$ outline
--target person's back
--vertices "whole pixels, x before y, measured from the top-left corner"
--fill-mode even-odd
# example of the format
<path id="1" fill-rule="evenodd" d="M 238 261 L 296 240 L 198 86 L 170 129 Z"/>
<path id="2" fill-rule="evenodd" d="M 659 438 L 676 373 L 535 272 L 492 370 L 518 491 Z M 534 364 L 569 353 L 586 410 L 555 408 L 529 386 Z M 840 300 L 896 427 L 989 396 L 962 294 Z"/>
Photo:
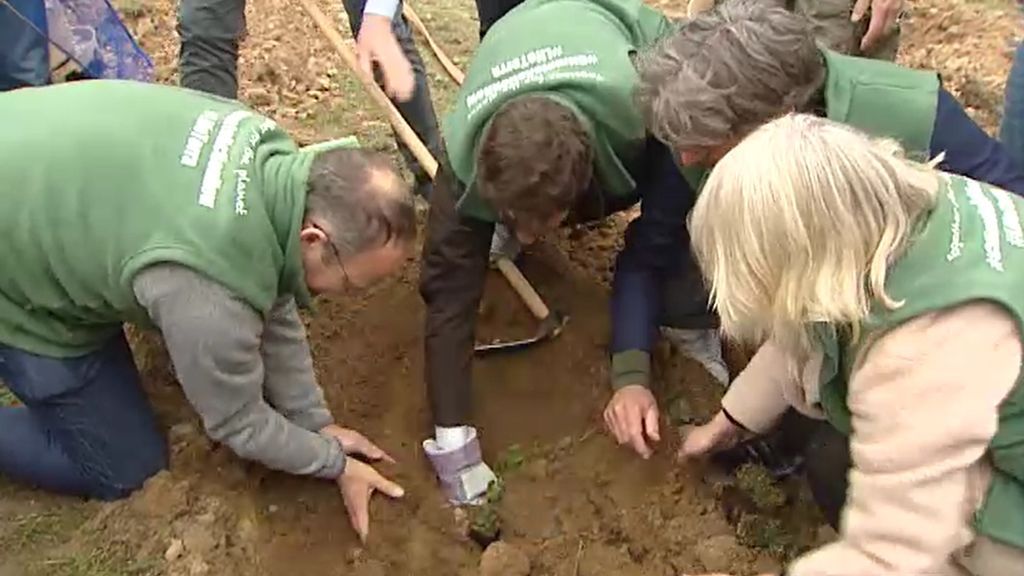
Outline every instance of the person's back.
<path id="1" fill-rule="evenodd" d="M 397 497 L 402 491 L 364 463 L 346 460 L 346 451 L 377 458 L 385 454 L 359 434 L 336 425 L 317 382 L 299 308 L 308 307 L 311 295 L 365 287 L 400 268 L 411 249 L 416 231 L 413 198 L 386 155 L 362 150 L 352 137 L 299 149 L 275 123 L 233 102 L 177 88 L 119 82 L 86 81 L 78 84 L 25 90 L 0 97 L 0 117 L 6 125 L 0 145 L 3 154 L 0 231 L 5 247 L 0 266 L 0 377 L 23 405 L 0 408 L 0 473 L 13 480 L 55 492 L 109 500 L 127 496 L 168 463 L 166 443 L 142 387 L 121 323 L 159 329 L 182 389 L 209 436 L 241 457 L 290 474 L 334 480 L 342 491 L 355 528 L 363 538 L 368 530 L 368 498 L 375 488 Z"/>
<path id="2" fill-rule="evenodd" d="M 443 132 L 446 149 L 454 172 L 463 185 L 469 187 L 475 183 L 479 164 L 479 145 L 493 120 L 506 105 L 524 96 L 537 96 L 551 99 L 571 111 L 591 137 L 596 175 L 608 195 L 624 195 L 632 192 L 635 183 L 628 172 L 629 165 L 639 156 L 646 133 L 640 115 L 635 111 L 632 98 L 637 76 L 632 59 L 633 52 L 654 41 L 670 27 L 667 18 L 634 0 L 528 0 L 511 11 L 487 33 L 467 71 L 466 79 L 444 124 Z M 493 208 L 471 199 L 459 207 L 463 213 L 487 220 L 496 220 Z"/>
<path id="3" fill-rule="evenodd" d="M 0 169 L 0 200 L 7 208 L 0 212 L 0 230 L 6 242 L 0 279 L 0 341 L 42 354 L 66 356 L 90 351 L 119 329 L 123 320 L 146 321 L 136 305 L 130 282 L 139 270 L 156 262 L 171 261 L 194 267 L 235 291 L 258 310 L 268 310 L 281 289 L 286 247 L 277 238 L 298 225 L 305 204 L 303 183 L 311 161 L 275 124 L 234 102 L 171 87 L 120 81 L 86 81 L 0 94 L 0 116 L 6 128 L 0 136 L 0 151 L 6 159 Z"/>

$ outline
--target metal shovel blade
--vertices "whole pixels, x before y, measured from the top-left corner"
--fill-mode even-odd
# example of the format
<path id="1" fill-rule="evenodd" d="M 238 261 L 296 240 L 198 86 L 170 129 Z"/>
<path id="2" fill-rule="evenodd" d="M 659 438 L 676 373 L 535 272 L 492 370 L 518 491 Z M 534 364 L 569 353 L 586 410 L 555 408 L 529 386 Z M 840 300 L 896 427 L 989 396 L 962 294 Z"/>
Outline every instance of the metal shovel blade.
<path id="1" fill-rule="evenodd" d="M 475 345 L 474 352 L 479 357 L 501 352 L 511 352 L 523 350 L 543 341 L 556 338 L 561 333 L 569 318 L 556 311 L 552 311 L 541 323 L 535 336 L 519 340 L 489 343 Z"/>

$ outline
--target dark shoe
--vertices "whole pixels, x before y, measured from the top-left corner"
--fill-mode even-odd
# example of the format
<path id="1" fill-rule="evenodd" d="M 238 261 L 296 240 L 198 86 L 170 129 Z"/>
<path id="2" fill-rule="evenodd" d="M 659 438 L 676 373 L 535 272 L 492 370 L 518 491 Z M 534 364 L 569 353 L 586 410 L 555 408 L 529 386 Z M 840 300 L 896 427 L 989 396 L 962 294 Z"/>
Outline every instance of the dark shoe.
<path id="1" fill-rule="evenodd" d="M 768 435 L 755 438 L 745 441 L 730 449 L 715 454 L 711 459 L 712 463 L 721 468 L 727 473 L 732 474 L 740 467 L 746 464 L 753 464 L 761 466 L 767 470 L 774 480 L 778 481 L 800 472 L 803 466 L 804 460 L 802 453 L 798 451 L 787 450 L 782 440 L 782 435 L 776 431 Z"/>

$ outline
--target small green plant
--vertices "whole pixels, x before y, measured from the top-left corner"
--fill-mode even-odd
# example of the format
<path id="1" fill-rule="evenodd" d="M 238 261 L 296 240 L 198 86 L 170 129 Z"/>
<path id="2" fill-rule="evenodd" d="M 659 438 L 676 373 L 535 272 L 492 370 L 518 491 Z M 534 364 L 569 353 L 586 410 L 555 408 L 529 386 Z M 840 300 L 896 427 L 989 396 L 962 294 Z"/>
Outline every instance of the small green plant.
<path id="1" fill-rule="evenodd" d="M 513 472 L 522 467 L 526 460 L 526 456 L 519 444 L 513 444 L 506 449 L 499 457 L 495 469 L 496 475 L 501 476 Z"/>
<path id="2" fill-rule="evenodd" d="M 0 406 L 15 406 L 19 404 L 17 399 L 14 395 L 4 384 L 2 380 L 0 380 Z"/>
<path id="3" fill-rule="evenodd" d="M 779 558 L 787 558 L 793 555 L 796 543 L 792 534 L 786 530 L 781 521 L 777 519 L 757 514 L 743 514 L 736 527 L 737 541 L 745 546 L 764 550 Z"/>
<path id="4" fill-rule="evenodd" d="M 470 536 L 479 544 L 484 547 L 499 538 L 501 529 L 501 519 L 497 509 L 504 495 L 504 483 L 500 475 L 489 485 L 484 497 L 484 502 L 470 510 Z"/>
<path id="5" fill-rule="evenodd" d="M 753 464 L 745 464 L 736 470 L 736 479 L 738 488 L 749 497 L 758 510 L 768 512 L 777 510 L 786 504 L 786 494 L 764 467 Z"/>

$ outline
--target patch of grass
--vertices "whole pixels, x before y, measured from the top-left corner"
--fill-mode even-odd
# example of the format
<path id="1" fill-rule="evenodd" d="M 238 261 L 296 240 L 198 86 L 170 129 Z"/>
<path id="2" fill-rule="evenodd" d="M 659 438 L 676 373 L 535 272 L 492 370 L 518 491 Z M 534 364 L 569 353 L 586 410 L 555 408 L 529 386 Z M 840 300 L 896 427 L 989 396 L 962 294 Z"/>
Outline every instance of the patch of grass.
<path id="1" fill-rule="evenodd" d="M 26 514 L 7 521 L 10 532 L 3 539 L 3 546 L 4 550 L 21 549 L 42 545 L 50 545 L 58 543 L 65 538 L 67 530 L 74 525 L 69 520 L 56 512 Z"/>
<path id="2" fill-rule="evenodd" d="M 104 547 L 97 546 L 86 552 L 70 554 L 61 557 L 39 561 L 30 567 L 30 575 L 36 576 L 146 576 L 159 574 L 159 564 L 155 561 L 142 562 L 132 559 L 126 551 L 120 548 Z"/>
<path id="3" fill-rule="evenodd" d="M 130 18 L 138 18 L 148 13 L 152 9 L 151 0 L 113 0 L 112 3 L 119 13 L 125 17 Z"/>
<path id="4" fill-rule="evenodd" d="M 3 530 L 0 530 L 0 550 L 12 554 L 21 551 L 33 551 L 44 547 L 49 548 L 70 540 L 71 535 L 84 519 L 84 513 L 75 508 L 61 508 L 51 510 L 21 514 L 3 518 Z"/>
<path id="5" fill-rule="evenodd" d="M 765 550 L 774 556 L 781 558 L 789 558 L 795 554 L 796 546 L 795 537 L 783 524 L 779 519 L 769 517 L 757 514 L 744 514 L 736 527 L 737 541 L 747 547 Z"/>
<path id="6" fill-rule="evenodd" d="M 737 486 L 750 498 L 757 509 L 765 511 L 773 511 L 783 506 L 786 502 L 786 494 L 782 489 L 773 479 L 769 473 L 764 467 L 752 464 L 745 464 L 736 471 Z"/>
<path id="7" fill-rule="evenodd" d="M 19 404 L 18 400 L 14 395 L 4 384 L 2 380 L 0 380 L 0 406 L 14 406 Z"/>
<path id="8" fill-rule="evenodd" d="M 980 4 L 992 9 L 1010 9 L 1015 7 L 1015 0 L 966 0 L 965 3 L 972 4 Z"/>
<path id="9" fill-rule="evenodd" d="M 506 449 L 499 457 L 495 469 L 495 473 L 500 476 L 510 473 L 522 467 L 528 458 L 519 444 L 513 444 Z"/>

